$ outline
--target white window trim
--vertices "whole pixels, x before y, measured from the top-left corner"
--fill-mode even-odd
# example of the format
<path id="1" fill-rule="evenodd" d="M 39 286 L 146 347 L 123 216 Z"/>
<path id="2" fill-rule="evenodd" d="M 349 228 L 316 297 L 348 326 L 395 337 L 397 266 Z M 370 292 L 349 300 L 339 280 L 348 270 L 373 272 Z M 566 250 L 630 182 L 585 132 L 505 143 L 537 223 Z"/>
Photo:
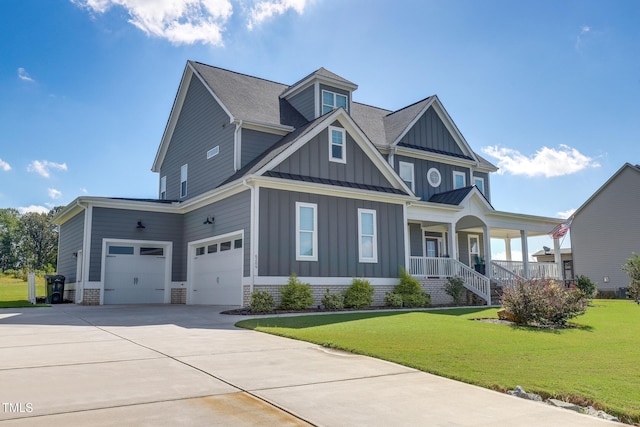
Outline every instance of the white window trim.
<path id="1" fill-rule="evenodd" d="M 485 192 L 485 182 L 484 178 L 475 176 L 473 178 L 474 185 L 477 187 L 476 181 L 481 181 L 482 183 L 482 188 L 478 188 L 478 189 L 483 195 Z"/>
<path id="2" fill-rule="evenodd" d="M 436 168 L 430 168 L 427 173 L 427 180 L 432 187 L 436 188 L 441 185 L 442 177 L 440 171 Z M 436 182 L 435 182 L 431 180 L 431 176 L 434 171 L 436 173 L 438 178 Z"/>
<path id="3" fill-rule="evenodd" d="M 375 210 L 358 208 L 358 237 L 359 259 L 359 263 L 378 263 L 377 237 L 377 216 Z M 373 218 L 373 236 L 367 235 L 367 237 L 372 237 L 372 246 L 373 252 L 372 257 L 364 257 L 362 251 L 363 250 L 362 243 L 362 237 L 365 237 L 362 232 L 362 214 L 372 214 Z"/>
<path id="4" fill-rule="evenodd" d="M 207 151 L 207 160 L 212 158 L 218 155 L 219 153 L 219 145 L 218 145 Z"/>
<path id="5" fill-rule="evenodd" d="M 317 216 L 317 204 L 306 203 L 302 202 L 296 202 L 296 237 L 296 261 L 317 261 L 318 257 L 318 239 Z M 312 244 L 313 255 L 311 256 L 300 255 L 300 208 L 309 208 L 313 209 L 313 221 Z M 309 232 L 306 229 L 305 232 Z"/>
<path id="6" fill-rule="evenodd" d="M 162 176 L 160 182 L 160 199 L 162 200 L 166 200 L 166 176 Z"/>
<path id="7" fill-rule="evenodd" d="M 468 243 L 469 261 L 469 265 L 472 269 L 475 263 L 475 256 L 476 254 L 479 258 L 481 255 L 481 244 L 479 236 L 480 235 L 470 234 L 468 236 Z M 471 241 L 474 237 L 477 240 L 478 244 L 477 252 L 472 252 L 472 246 Z"/>
<path id="8" fill-rule="evenodd" d="M 406 182 L 404 178 L 402 176 L 402 171 L 403 167 L 407 167 L 410 169 L 411 175 L 410 186 L 411 190 L 415 193 L 415 181 L 414 164 L 409 162 L 399 161 L 399 174 L 402 180 Z"/>
<path id="9" fill-rule="evenodd" d="M 463 172 L 457 171 L 453 171 L 453 185 L 454 189 L 463 188 L 466 186 L 466 174 Z M 456 187 L 456 178 L 457 176 L 461 176 L 463 181 L 463 185 L 460 187 Z"/>
<path id="10" fill-rule="evenodd" d="M 179 189 L 180 198 L 183 198 L 187 196 L 188 192 L 188 164 L 184 164 L 186 165 L 181 166 L 180 177 L 180 191 Z M 184 194 L 182 190 L 183 188 L 183 183 L 185 184 L 184 192 Z"/>
<path id="11" fill-rule="evenodd" d="M 328 141 L 329 157 L 329 161 L 333 162 L 346 164 L 346 155 L 347 143 L 346 130 L 343 128 L 332 126 L 328 126 Z M 342 135 L 342 140 L 343 142 L 341 146 L 342 148 L 342 158 L 333 157 L 333 152 L 332 148 L 334 144 L 333 145 L 332 135 L 333 131 L 339 131 Z"/>
<path id="12" fill-rule="evenodd" d="M 320 112 L 324 112 L 324 106 L 331 107 L 331 110 L 335 110 L 337 107 L 337 101 L 336 103 L 337 96 L 341 96 L 345 98 L 346 99 L 346 103 L 345 103 L 347 113 L 349 110 L 349 97 L 350 96 L 339 93 L 323 89 L 321 92 L 321 99 L 320 106 L 321 104 Z M 331 94 L 333 97 L 333 104 L 325 104 L 324 101 L 324 94 L 326 93 Z"/>

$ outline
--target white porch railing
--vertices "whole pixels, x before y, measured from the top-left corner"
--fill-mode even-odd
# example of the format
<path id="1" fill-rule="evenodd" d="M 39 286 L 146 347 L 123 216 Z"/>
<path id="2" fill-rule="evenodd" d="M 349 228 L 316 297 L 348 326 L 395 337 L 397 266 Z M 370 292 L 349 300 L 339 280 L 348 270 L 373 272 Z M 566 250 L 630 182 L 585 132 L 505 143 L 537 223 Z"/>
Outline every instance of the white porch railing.
<path id="1" fill-rule="evenodd" d="M 558 265 L 556 263 L 544 262 L 528 262 L 529 270 L 529 278 L 548 278 L 557 279 L 561 277 L 559 273 Z M 492 260 L 492 264 L 510 272 L 518 276 L 522 279 L 526 279 L 527 277 L 524 267 L 524 262 L 520 261 L 512 261 Z M 497 280 L 499 278 L 494 275 Z"/>
<path id="2" fill-rule="evenodd" d="M 510 286 L 515 285 L 519 281 L 525 280 L 523 277 L 504 267 L 499 262 L 493 261 L 491 262 L 492 274 L 492 278 L 499 282 L 503 286 Z"/>
<path id="3" fill-rule="evenodd" d="M 456 276 L 462 278 L 465 287 L 486 300 L 488 305 L 491 305 L 490 281 L 487 277 L 470 268 L 456 259 L 436 257 L 412 257 L 410 259 L 409 273 L 413 276 L 420 277 L 437 277 L 444 278 Z"/>

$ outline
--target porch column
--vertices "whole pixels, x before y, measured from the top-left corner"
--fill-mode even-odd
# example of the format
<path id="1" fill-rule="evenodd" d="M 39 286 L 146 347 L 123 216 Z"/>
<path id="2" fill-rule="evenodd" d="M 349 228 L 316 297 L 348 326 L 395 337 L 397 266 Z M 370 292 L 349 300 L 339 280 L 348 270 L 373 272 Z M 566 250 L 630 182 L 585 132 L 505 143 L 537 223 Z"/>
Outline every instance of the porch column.
<path id="1" fill-rule="evenodd" d="M 512 255 L 511 242 L 511 238 L 505 238 L 504 241 L 505 245 L 506 259 L 508 261 L 512 261 Z"/>
<path id="2" fill-rule="evenodd" d="M 526 279 L 530 279 L 529 267 L 528 254 L 528 234 L 526 230 L 520 230 L 521 237 L 522 255 L 524 271 L 524 275 Z"/>
<path id="3" fill-rule="evenodd" d="M 554 262 L 556 263 L 558 271 L 557 277 L 560 281 L 561 280 L 563 276 L 563 270 L 562 266 L 561 253 L 559 239 L 554 237 L 553 241 L 554 245 Z"/>
<path id="4" fill-rule="evenodd" d="M 446 225 L 447 227 L 447 248 L 449 257 L 456 260 L 456 256 L 457 248 L 455 234 L 455 224 L 450 223 Z"/>
<path id="5" fill-rule="evenodd" d="M 492 276 L 491 253 L 490 232 L 489 226 L 485 225 L 483 227 L 484 255 L 485 263 L 485 276 L 490 279 Z"/>

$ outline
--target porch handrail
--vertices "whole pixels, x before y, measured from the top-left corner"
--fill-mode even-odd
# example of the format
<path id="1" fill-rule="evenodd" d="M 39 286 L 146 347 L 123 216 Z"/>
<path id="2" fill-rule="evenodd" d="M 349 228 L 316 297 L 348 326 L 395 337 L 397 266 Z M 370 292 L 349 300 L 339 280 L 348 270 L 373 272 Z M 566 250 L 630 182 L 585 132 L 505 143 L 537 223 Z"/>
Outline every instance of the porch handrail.
<path id="1" fill-rule="evenodd" d="M 515 285 L 519 281 L 525 280 L 523 277 L 504 267 L 500 263 L 500 261 L 491 261 L 492 273 L 492 278 L 500 282 L 502 286 L 510 286 Z"/>
<path id="2" fill-rule="evenodd" d="M 546 262 L 528 262 L 529 270 L 529 278 L 550 278 L 555 279 L 560 278 L 558 266 L 556 263 Z M 492 260 L 492 263 L 525 279 L 524 262 L 519 261 Z"/>
<path id="3" fill-rule="evenodd" d="M 465 287 L 474 293 L 486 300 L 488 305 L 491 304 L 490 281 L 487 277 L 477 272 L 456 259 L 440 257 L 422 257 L 412 256 L 410 259 L 409 273 L 413 276 L 424 277 L 439 277 L 443 278 L 452 277 L 461 277 Z"/>

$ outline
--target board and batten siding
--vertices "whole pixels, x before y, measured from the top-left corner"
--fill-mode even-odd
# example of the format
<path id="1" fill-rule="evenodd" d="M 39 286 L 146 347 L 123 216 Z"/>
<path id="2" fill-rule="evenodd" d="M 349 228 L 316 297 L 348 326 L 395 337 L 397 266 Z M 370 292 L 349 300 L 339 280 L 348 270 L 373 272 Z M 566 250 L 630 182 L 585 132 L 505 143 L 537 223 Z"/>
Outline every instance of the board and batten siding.
<path id="1" fill-rule="evenodd" d="M 244 252 L 244 277 L 248 277 L 250 273 L 251 215 L 251 192 L 247 190 L 207 206 L 195 210 L 184 215 L 184 236 L 185 248 L 181 262 L 181 275 L 178 280 L 186 280 L 187 260 L 187 253 L 186 246 L 190 242 L 197 241 L 237 231 L 244 230 L 243 248 Z M 203 224 L 207 217 L 214 217 L 213 224 Z"/>
<path id="2" fill-rule="evenodd" d="M 77 280 L 76 276 L 77 268 L 77 252 L 82 249 L 84 234 L 85 212 L 84 210 L 60 226 L 59 235 L 59 249 L 57 263 L 57 274 L 64 275 L 67 283 L 75 283 Z M 76 256 L 73 255 L 75 252 Z"/>
<path id="3" fill-rule="evenodd" d="M 394 187 L 354 140 L 347 132 L 346 145 L 346 164 L 329 161 L 329 131 L 325 129 L 274 168 L 273 171 L 353 183 L 375 185 L 390 188 Z M 334 122 L 334 126 L 338 127 L 339 122 Z"/>
<path id="4" fill-rule="evenodd" d="M 620 268 L 634 253 L 640 253 L 640 228 L 637 223 L 638 213 L 640 209 L 640 172 L 630 167 L 626 167 L 586 205 L 575 216 L 571 225 L 571 243 L 575 276 L 583 275 L 598 283 L 598 288 L 602 290 L 613 290 L 617 292 L 619 288 L 628 286 L 630 277 Z M 604 283 L 604 277 L 608 277 L 610 282 Z"/>
<path id="5" fill-rule="evenodd" d="M 259 276 L 287 276 L 294 272 L 300 276 L 319 277 L 376 277 L 397 278 L 400 266 L 404 266 L 404 222 L 402 205 L 345 198 L 264 188 L 260 188 L 259 243 Z M 317 204 L 318 236 L 318 261 L 296 261 L 296 202 L 313 203 Z M 358 208 L 371 209 L 376 210 L 377 230 L 378 263 L 360 263 L 358 253 Z"/>
<path id="6" fill-rule="evenodd" d="M 421 224 L 411 223 L 409 224 L 410 246 L 410 256 L 424 256 L 423 233 L 421 226 Z"/>
<path id="7" fill-rule="evenodd" d="M 249 163 L 264 152 L 270 147 L 278 141 L 283 138 L 282 136 L 248 129 L 242 129 L 241 135 L 241 167 L 245 167 Z"/>
<path id="8" fill-rule="evenodd" d="M 173 242 L 172 281 L 180 281 L 180 260 L 185 256 L 182 236 L 183 224 L 183 217 L 179 214 L 164 213 L 144 211 L 93 207 L 89 275 L 89 281 L 101 281 L 102 255 L 103 238 L 143 241 L 168 241 Z M 142 229 L 136 229 L 139 220 L 146 227 Z"/>
<path id="9" fill-rule="evenodd" d="M 414 125 L 400 141 L 400 143 L 403 143 L 432 149 L 441 150 L 449 153 L 464 154 L 447 128 L 433 108 L 431 106 L 417 121 Z"/>
<path id="10" fill-rule="evenodd" d="M 294 96 L 288 99 L 288 101 L 306 120 L 310 121 L 315 119 L 315 106 L 314 102 L 315 96 L 315 87 L 316 86 L 312 85 L 298 93 Z"/>
<path id="11" fill-rule="evenodd" d="M 394 155 L 394 169 L 399 173 L 399 162 L 413 163 L 414 169 L 415 195 L 426 201 L 435 194 L 446 192 L 454 189 L 453 172 L 456 171 L 463 172 L 465 175 L 466 186 L 473 185 L 470 181 L 470 169 L 455 165 L 427 160 L 420 159 L 399 155 Z M 431 168 L 435 168 L 440 172 L 441 178 L 441 184 L 437 187 L 432 187 L 428 181 L 427 173 Z"/>
<path id="12" fill-rule="evenodd" d="M 166 176 L 167 199 L 174 200 L 185 200 L 193 197 L 215 188 L 234 173 L 234 138 L 235 126 L 229 122 L 230 118 L 219 105 L 201 82 L 194 76 L 191 81 L 165 157 L 161 167 L 160 178 Z M 181 167 L 188 164 L 187 197 L 180 198 Z M 219 145 L 219 154 L 207 160 L 207 151 Z"/>

